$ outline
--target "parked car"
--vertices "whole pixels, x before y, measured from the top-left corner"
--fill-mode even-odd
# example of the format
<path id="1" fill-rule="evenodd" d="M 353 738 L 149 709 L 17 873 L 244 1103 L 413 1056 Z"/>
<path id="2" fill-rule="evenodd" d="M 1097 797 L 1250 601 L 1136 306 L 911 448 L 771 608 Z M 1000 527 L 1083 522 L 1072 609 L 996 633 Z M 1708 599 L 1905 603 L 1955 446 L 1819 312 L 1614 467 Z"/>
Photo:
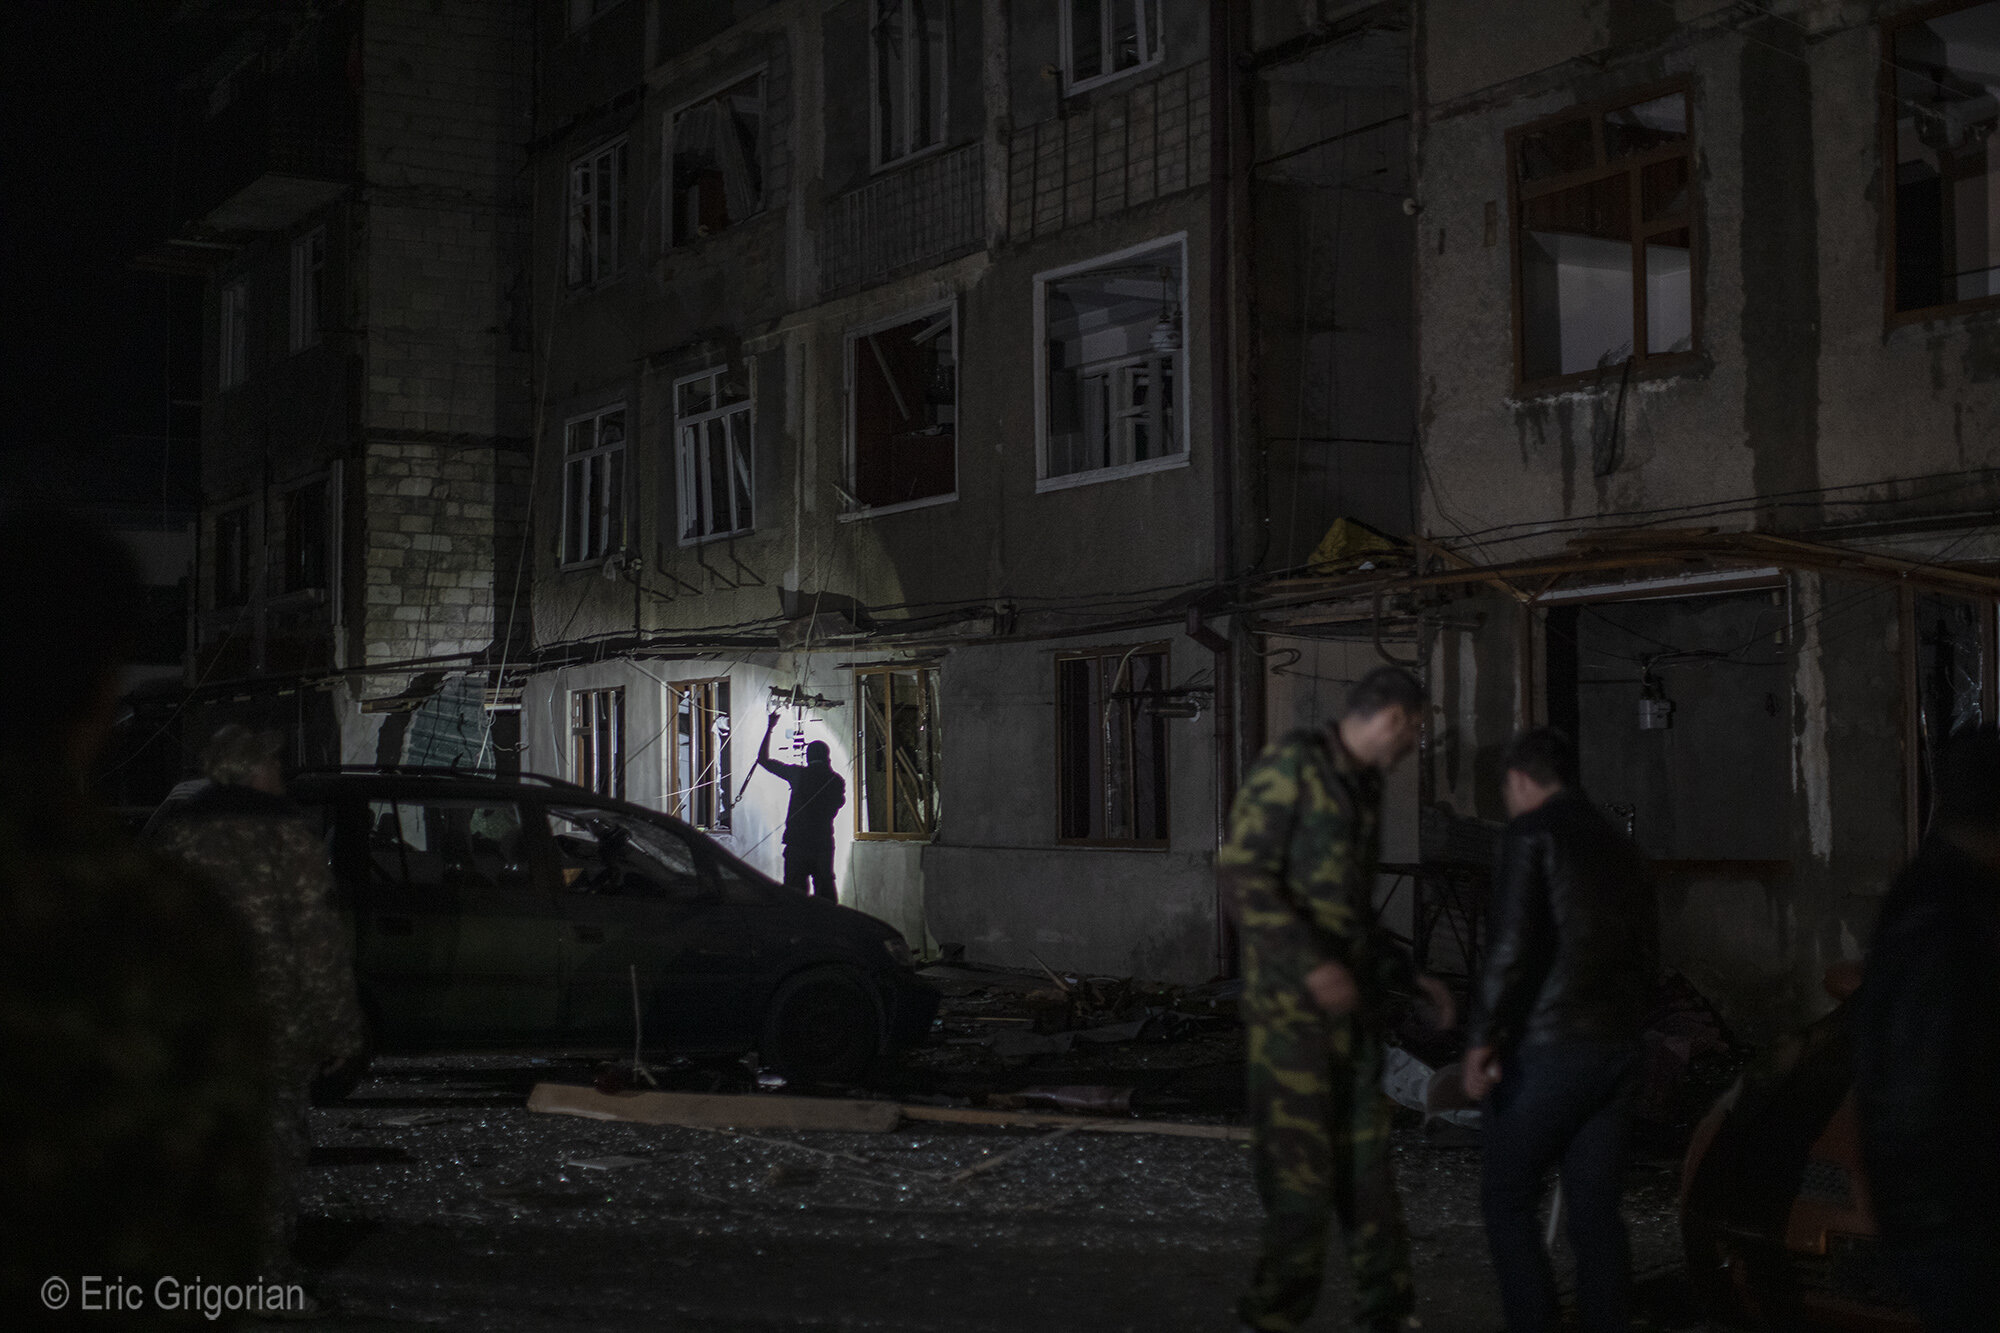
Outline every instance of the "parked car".
<path id="1" fill-rule="evenodd" d="M 665 815 L 548 778 L 503 779 L 414 770 L 370 769 L 300 774 L 292 795 L 326 829 L 335 878 L 355 932 L 360 995 L 377 1053 L 501 1050 L 632 1053 L 637 1020 L 648 1054 L 738 1054 L 752 1050 L 793 1082 L 857 1082 L 886 1054 L 928 1032 L 939 994 L 915 974 L 908 944 L 896 930 L 866 914 L 786 889 L 692 827 Z M 342 1095 L 361 1077 L 359 1067 L 341 1074 Z"/>
<path id="2" fill-rule="evenodd" d="M 1868 1183 L 1861 1159 L 1852 1085 L 1852 1032 L 1847 1002 L 1859 985 L 1859 968 L 1849 963 L 1828 971 L 1825 988 L 1840 1004 L 1830 1014 L 1761 1055 L 1697 1126 L 1685 1159 L 1681 1199 L 1682 1229 L 1691 1280 L 1710 1311 L 1776 1328 L 1867 1331 L 1914 1330 L 1920 1326 L 1890 1267 L 1870 1205 Z"/>

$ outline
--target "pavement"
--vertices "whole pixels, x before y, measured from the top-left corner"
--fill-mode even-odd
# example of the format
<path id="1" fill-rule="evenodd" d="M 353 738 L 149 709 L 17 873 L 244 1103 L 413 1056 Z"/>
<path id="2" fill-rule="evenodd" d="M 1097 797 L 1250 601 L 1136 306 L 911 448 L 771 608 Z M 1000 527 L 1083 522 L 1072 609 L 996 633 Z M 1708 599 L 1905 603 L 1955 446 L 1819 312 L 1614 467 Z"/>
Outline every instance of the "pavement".
<path id="1" fill-rule="evenodd" d="M 1237 1141 L 923 1124 L 887 1134 L 740 1134 L 529 1114 L 524 1099 L 535 1081 L 589 1082 L 590 1061 L 489 1056 L 382 1060 L 349 1101 L 312 1112 L 317 1146 L 304 1191 L 301 1251 L 317 1292 L 337 1309 L 324 1329 L 562 1329 L 1058 1331 L 1234 1330 L 1232 1305 L 1251 1264 L 1258 1214 L 1245 1145 Z M 1397 1135 L 1397 1165 L 1415 1250 L 1421 1318 L 1432 1333 L 1495 1333 L 1502 1325 L 1477 1214 L 1477 1150 L 1436 1144 L 1415 1123 Z M 1634 1167 L 1626 1199 L 1646 1329 L 1705 1330 L 1686 1300 L 1674 1213 L 1675 1167 L 1665 1160 Z M 1226 1044 L 1192 1042 L 1193 1066 L 1167 1048 L 1119 1047 L 1074 1058 L 1121 1062 L 1128 1073 L 1186 1092 L 1172 1113 L 1197 1122 L 1227 1119 L 1204 1095 L 1229 1084 Z M 975 1079 L 965 1049 L 936 1043 L 917 1083 Z M 1335 1259 L 1313 1329 L 1345 1329 L 1346 1277 Z M 1032 1061 L 987 1072 L 1020 1083 L 1057 1081 L 1084 1072 Z M 961 1182 L 950 1177 L 1011 1150 L 1019 1154 Z"/>

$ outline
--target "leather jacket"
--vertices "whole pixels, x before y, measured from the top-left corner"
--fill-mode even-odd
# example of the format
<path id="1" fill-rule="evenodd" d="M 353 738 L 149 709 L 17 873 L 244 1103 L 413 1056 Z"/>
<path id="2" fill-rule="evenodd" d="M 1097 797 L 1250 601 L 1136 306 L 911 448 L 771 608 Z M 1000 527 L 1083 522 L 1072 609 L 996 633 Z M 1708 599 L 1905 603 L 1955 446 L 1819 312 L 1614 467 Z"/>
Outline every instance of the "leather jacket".
<path id="1" fill-rule="evenodd" d="M 1636 1042 L 1653 997 L 1658 967 L 1658 923 L 1655 897 L 1638 852 L 1580 792 L 1565 787 L 1536 809 L 1512 820 L 1504 831 L 1488 913 L 1488 940 L 1484 966 L 1473 996 L 1467 1044 L 1507 1050 L 1523 1044 L 1569 1040 Z"/>

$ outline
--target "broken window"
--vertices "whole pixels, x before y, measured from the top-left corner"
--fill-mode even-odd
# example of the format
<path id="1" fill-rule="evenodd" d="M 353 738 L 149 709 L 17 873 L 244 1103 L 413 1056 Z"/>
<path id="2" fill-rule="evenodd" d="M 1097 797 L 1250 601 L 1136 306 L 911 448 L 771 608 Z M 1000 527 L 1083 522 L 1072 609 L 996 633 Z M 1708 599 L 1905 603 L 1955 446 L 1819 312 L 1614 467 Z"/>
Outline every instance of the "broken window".
<path id="1" fill-rule="evenodd" d="M 865 509 L 952 495 L 956 489 L 956 318 L 948 306 L 891 327 L 849 336 L 848 345 L 851 391 L 851 482 L 853 499 Z"/>
<path id="2" fill-rule="evenodd" d="M 1177 242 L 1042 278 L 1037 291 L 1045 374 L 1043 481 L 1115 469 L 1163 465 L 1184 460 L 1188 447 L 1180 401 L 1183 349 L 1184 243 Z"/>
<path id="3" fill-rule="evenodd" d="M 625 408 L 620 405 L 569 421 L 566 428 L 563 563 L 574 564 L 602 559 L 624 547 L 624 478 Z"/>
<path id="4" fill-rule="evenodd" d="M 217 513 L 214 524 L 213 571 L 214 605 L 218 607 L 240 606 L 248 601 L 250 593 L 250 509 L 246 504 Z"/>
<path id="5" fill-rule="evenodd" d="M 573 771 L 571 780 L 599 795 L 621 799 L 624 794 L 623 705 L 624 692 L 621 687 L 573 691 L 570 696 Z"/>
<path id="6" fill-rule="evenodd" d="M 284 550 L 283 591 L 288 593 L 327 587 L 329 539 L 327 488 L 325 481 L 315 481 L 286 492 L 284 496 Z"/>
<path id="7" fill-rule="evenodd" d="M 857 670 L 859 772 L 858 835 L 865 838 L 924 838 L 935 834 L 939 815 L 937 772 L 939 749 L 937 670 L 928 666 Z"/>
<path id="8" fill-rule="evenodd" d="M 729 741 L 731 730 L 729 681 L 725 678 L 668 685 L 669 708 L 674 719 L 673 742 L 669 755 L 667 812 L 700 828 L 720 832 L 730 828 L 731 774 Z"/>
<path id="9" fill-rule="evenodd" d="M 1520 380 L 1527 384 L 1695 350 L 1692 178 L 1687 94 L 1677 91 L 1626 105 L 1580 111 L 1514 132 L 1510 138 L 1517 201 L 1518 347 Z"/>
<path id="10" fill-rule="evenodd" d="M 567 281 L 572 286 L 586 286 L 615 276 L 621 267 L 621 221 L 624 208 L 626 141 L 622 138 L 572 162 L 569 177 Z"/>
<path id="11" fill-rule="evenodd" d="M 1158 62 L 1164 52 L 1159 0 L 1067 0 L 1062 9 L 1065 82 L 1070 91 Z"/>
<path id="12" fill-rule="evenodd" d="M 1059 788 L 1059 838 L 1064 841 L 1165 847 L 1169 828 L 1166 719 L 1155 706 L 1167 689 L 1168 653 L 1163 645 L 1136 649 L 1100 649 L 1060 657 L 1056 663 Z"/>
<path id="13" fill-rule="evenodd" d="M 225 390 L 241 384 L 247 376 L 247 279 L 238 278 L 224 284 L 220 290 L 219 315 L 218 387 Z"/>
<path id="14" fill-rule="evenodd" d="M 2000 2 L 1974 5 L 1894 28 L 1889 110 L 1895 150 L 1893 310 L 1914 311 L 2000 296 L 2000 159 L 1991 140 L 2000 118 Z"/>
<path id="15" fill-rule="evenodd" d="M 872 30 L 875 156 L 878 167 L 943 143 L 947 109 L 948 59 L 946 0 L 875 0 Z"/>
<path id="16" fill-rule="evenodd" d="M 740 376 L 721 367 L 678 382 L 675 389 L 678 482 L 681 542 L 685 544 L 747 531 L 753 527 L 753 482 L 749 394 Z"/>
<path id="17" fill-rule="evenodd" d="M 325 291 L 326 229 L 321 227 L 293 241 L 291 257 L 290 348 L 294 353 L 316 345 L 321 337 Z"/>
<path id="18" fill-rule="evenodd" d="M 738 224 L 763 208 L 763 78 L 760 73 L 674 114 L 670 125 L 672 218 L 671 243 L 679 246 Z"/>

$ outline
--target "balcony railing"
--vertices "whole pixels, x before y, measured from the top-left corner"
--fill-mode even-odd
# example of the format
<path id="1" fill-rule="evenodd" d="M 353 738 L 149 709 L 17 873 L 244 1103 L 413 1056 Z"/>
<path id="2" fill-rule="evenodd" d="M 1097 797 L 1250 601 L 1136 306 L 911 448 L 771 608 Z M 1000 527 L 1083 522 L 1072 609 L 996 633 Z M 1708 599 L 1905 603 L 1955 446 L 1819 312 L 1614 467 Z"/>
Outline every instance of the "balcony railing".
<path id="1" fill-rule="evenodd" d="M 935 264 L 978 248 L 985 240 L 982 145 L 975 143 L 923 158 L 832 200 L 826 211 L 822 237 L 821 294 L 877 283 L 905 270 Z"/>

